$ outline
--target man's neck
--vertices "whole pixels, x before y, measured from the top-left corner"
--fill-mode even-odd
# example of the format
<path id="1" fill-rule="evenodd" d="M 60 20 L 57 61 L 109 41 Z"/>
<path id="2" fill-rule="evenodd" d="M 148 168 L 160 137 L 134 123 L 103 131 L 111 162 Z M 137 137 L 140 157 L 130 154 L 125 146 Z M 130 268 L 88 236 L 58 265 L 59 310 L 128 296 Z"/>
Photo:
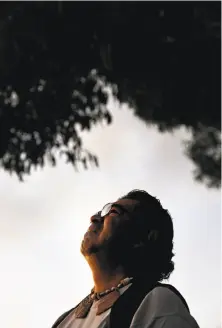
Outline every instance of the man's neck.
<path id="1" fill-rule="evenodd" d="M 86 259 L 91 269 L 93 277 L 94 283 L 94 291 L 97 292 L 102 292 L 113 287 L 116 287 L 122 279 L 124 279 L 126 276 L 122 267 L 120 266 L 114 267 L 110 265 L 106 259 L 105 255 L 103 254 L 93 254 L 87 257 L 86 258 Z"/>

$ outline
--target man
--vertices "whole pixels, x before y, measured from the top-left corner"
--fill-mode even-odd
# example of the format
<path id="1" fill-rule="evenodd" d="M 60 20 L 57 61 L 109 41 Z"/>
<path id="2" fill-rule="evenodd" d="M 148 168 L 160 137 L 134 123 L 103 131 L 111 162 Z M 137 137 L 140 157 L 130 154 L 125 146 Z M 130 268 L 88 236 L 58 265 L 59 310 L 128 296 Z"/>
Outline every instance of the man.
<path id="1" fill-rule="evenodd" d="M 168 278 L 174 269 L 173 256 L 173 223 L 170 215 L 161 205 L 159 201 L 144 191 L 134 190 L 115 202 L 107 204 L 103 209 L 91 218 L 91 225 L 84 236 L 81 246 L 81 251 L 89 265 L 93 275 L 94 287 L 89 295 L 74 308 L 63 314 L 55 323 L 52 328 L 198 328 L 196 321 L 191 315 L 188 307 L 183 297 L 173 286 L 159 283 L 164 279 Z"/>

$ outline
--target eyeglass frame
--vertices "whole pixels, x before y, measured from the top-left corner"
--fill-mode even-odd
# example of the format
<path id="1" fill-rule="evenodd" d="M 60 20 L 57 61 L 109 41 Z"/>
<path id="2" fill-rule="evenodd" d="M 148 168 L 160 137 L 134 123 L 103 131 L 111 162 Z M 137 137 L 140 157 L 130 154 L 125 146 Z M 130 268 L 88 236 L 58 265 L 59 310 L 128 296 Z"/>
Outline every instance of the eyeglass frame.
<path id="1" fill-rule="evenodd" d="M 103 218 L 110 213 L 111 210 L 113 206 L 121 210 L 122 213 L 119 213 L 119 215 L 121 215 L 125 213 L 131 214 L 130 213 L 126 208 L 121 205 L 114 202 L 110 202 L 112 203 L 107 203 L 107 204 L 103 206 L 102 210 L 98 212 L 97 212 L 96 216 L 97 215 L 101 218 Z M 108 210 L 103 214 L 102 213 L 108 206 Z"/>

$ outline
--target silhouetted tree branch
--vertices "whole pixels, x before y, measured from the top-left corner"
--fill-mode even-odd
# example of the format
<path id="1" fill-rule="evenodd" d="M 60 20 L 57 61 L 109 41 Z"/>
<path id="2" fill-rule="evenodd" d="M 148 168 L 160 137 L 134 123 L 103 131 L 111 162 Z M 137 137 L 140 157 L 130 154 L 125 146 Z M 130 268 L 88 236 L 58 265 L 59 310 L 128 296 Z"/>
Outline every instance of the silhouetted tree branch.
<path id="1" fill-rule="evenodd" d="M 17 173 L 20 178 L 35 166 L 44 166 L 46 158 L 55 166 L 58 153 L 64 154 L 69 162 L 75 165 L 79 160 L 86 167 L 90 162 L 98 165 L 97 157 L 83 149 L 78 127 L 89 130 L 93 124 L 104 121 L 111 124 L 111 115 L 106 108 L 108 96 L 105 86 L 110 85 L 114 96 L 121 102 L 126 102 L 134 107 L 136 115 L 148 123 L 156 125 L 161 132 L 168 131 L 184 126 L 192 132 L 193 137 L 186 147 L 187 154 L 196 164 L 195 178 L 211 187 L 219 187 L 221 178 L 220 169 L 221 158 L 220 149 L 220 2 L 61 2 L 1 2 L 0 9 L 0 165 L 8 171 Z"/>

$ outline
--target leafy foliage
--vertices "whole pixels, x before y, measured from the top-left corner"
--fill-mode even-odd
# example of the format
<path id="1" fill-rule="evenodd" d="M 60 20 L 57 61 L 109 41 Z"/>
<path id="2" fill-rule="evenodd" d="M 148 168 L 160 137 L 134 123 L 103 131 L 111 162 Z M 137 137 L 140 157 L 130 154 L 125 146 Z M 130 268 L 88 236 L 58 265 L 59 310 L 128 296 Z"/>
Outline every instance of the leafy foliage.
<path id="1" fill-rule="evenodd" d="M 186 147 L 187 154 L 196 164 L 195 179 L 206 182 L 209 187 L 219 187 L 221 178 L 220 173 L 220 32 L 220 2 L 54 2 L 10 3 L 2 2 L 0 6 L 0 23 L 0 34 L 2 41 L 0 48 L 0 165 L 10 172 L 16 172 L 20 178 L 30 172 L 33 166 L 44 166 L 46 158 L 55 166 L 58 153 L 66 155 L 67 161 L 75 165 L 80 160 L 86 167 L 89 162 L 98 164 L 96 157 L 83 149 L 78 129 L 90 129 L 93 124 L 104 121 L 111 124 L 111 115 L 106 108 L 108 97 L 105 86 L 111 85 L 113 94 L 122 102 L 126 102 L 135 108 L 135 114 L 148 123 L 156 125 L 161 132 L 168 131 L 184 126 L 191 130 L 193 137 Z"/>

